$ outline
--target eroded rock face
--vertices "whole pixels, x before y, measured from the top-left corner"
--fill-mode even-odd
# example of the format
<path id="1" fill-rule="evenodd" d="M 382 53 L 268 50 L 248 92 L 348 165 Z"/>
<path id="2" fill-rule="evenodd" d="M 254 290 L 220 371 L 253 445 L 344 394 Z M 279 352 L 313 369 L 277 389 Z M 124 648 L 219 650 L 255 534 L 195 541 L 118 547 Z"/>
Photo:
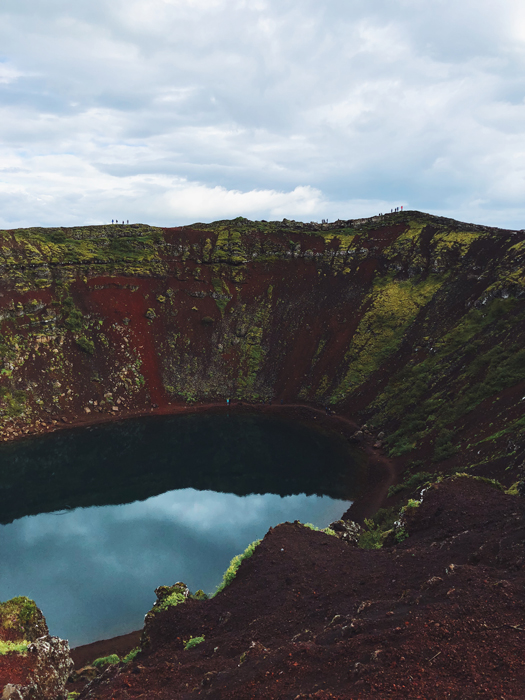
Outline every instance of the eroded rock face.
<path id="1" fill-rule="evenodd" d="M 65 684 L 73 667 L 73 663 L 70 657 L 68 641 L 55 637 L 47 636 L 39 639 L 30 646 L 29 653 L 37 654 L 37 662 L 34 674 L 34 685 L 38 690 L 41 698 L 66 698 Z"/>
<path id="2" fill-rule="evenodd" d="M 359 524 L 353 521 L 339 520 L 332 522 L 328 527 L 335 532 L 338 538 L 346 542 L 356 545 L 358 544 L 359 538 L 363 530 Z"/>
<path id="3" fill-rule="evenodd" d="M 48 628 L 43 614 L 33 601 L 25 597 L 18 597 L 0 604 L 0 641 L 6 645 L 7 649 L 0 658 L 0 686 L 2 700 L 65 700 L 67 696 L 65 685 L 73 666 L 67 641 L 49 635 Z"/>
<path id="4" fill-rule="evenodd" d="M 34 657 L 34 669 L 30 672 L 27 684 L 14 684 L 8 683 L 3 687 L 2 700 L 66 700 L 68 694 L 65 688 L 66 683 L 73 666 L 70 656 L 69 643 L 65 640 L 47 635 L 38 639 L 28 647 L 27 654 Z M 13 660 L 16 664 L 15 658 L 20 654 L 12 654 Z"/>

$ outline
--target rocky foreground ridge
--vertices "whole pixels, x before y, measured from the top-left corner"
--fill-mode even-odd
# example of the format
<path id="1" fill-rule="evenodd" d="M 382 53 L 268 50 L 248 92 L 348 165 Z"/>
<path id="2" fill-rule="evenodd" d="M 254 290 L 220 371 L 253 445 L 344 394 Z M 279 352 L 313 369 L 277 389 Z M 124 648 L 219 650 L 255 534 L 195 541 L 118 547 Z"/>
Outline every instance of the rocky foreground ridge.
<path id="1" fill-rule="evenodd" d="M 372 466 L 388 464 L 389 470 L 370 469 L 369 490 L 348 516 L 365 524 L 357 545 L 294 524 L 275 527 L 242 565 L 232 584 L 210 601 L 192 600 L 156 612 L 146 627 L 141 652 L 129 664 L 112 666 L 81 693 L 82 697 L 355 698 L 523 697 L 523 664 L 520 657 L 523 629 L 523 473 L 525 458 L 525 233 L 466 224 L 413 211 L 366 219 L 320 224 L 234 220 L 164 230 L 140 225 L 0 231 L 0 439 L 6 441 L 71 425 L 143 413 L 201 409 L 226 403 L 303 405 L 335 411 L 339 418 L 359 427 L 352 439 L 365 445 Z M 0 465 L 0 486 L 8 493 L 19 477 L 8 463 Z M 371 504 L 384 506 L 365 523 Z M 188 640 L 202 637 L 203 641 L 185 650 Z M 376 485 L 379 472 L 391 477 Z"/>
<path id="2" fill-rule="evenodd" d="M 401 524 L 405 540 L 396 543 L 393 539 L 380 549 L 366 551 L 349 542 L 290 522 L 271 529 L 251 557 L 244 560 L 231 584 L 211 600 L 184 599 L 148 615 L 142 637 L 142 650 L 128 663 L 113 664 L 81 692 L 79 700 L 128 700 L 132 698 L 184 699 L 189 698 L 293 700 L 417 699 L 523 698 L 524 677 L 523 638 L 525 631 L 525 519 L 524 498 L 506 494 L 495 485 L 464 476 L 446 479 L 427 488 L 422 499 L 405 510 Z"/>

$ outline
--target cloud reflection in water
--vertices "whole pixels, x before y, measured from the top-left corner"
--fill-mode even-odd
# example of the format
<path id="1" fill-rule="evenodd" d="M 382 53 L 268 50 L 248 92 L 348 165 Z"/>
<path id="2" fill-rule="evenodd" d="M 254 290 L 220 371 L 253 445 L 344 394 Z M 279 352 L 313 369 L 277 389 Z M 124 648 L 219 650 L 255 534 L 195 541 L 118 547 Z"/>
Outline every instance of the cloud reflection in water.
<path id="1" fill-rule="evenodd" d="M 232 557 L 242 551 L 253 540 L 264 536 L 269 527 L 284 521 L 297 519 L 323 526 L 342 515 L 350 503 L 325 497 L 297 495 L 283 497 L 272 494 L 243 496 L 186 488 L 125 505 L 85 508 L 22 518 L 2 528 L 0 543 L 0 596 L 3 601 L 17 595 L 26 595 L 34 599 L 42 609 L 52 633 L 69 639 L 72 646 L 125 633 L 141 627 L 144 615 L 154 603 L 154 588 L 182 580 L 193 590 L 214 591 Z"/>

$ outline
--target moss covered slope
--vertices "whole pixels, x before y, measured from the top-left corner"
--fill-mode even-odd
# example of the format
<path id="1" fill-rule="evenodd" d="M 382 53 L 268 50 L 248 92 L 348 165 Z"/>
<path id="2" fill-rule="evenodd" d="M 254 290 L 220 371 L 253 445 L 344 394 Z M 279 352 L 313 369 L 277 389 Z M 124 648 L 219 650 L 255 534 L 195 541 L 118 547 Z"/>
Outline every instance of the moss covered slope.
<path id="1" fill-rule="evenodd" d="M 141 225 L 0 231 L 0 434 L 4 437 L 47 429 L 54 422 L 97 413 L 117 415 L 158 406 L 230 400 L 306 402 L 332 406 L 385 432 L 390 453 L 418 462 L 421 457 L 453 461 L 461 451 L 463 466 L 475 468 L 497 459 L 520 458 L 523 429 L 521 401 L 525 391 L 524 333 L 525 235 L 411 212 L 323 225 L 289 221 L 259 222 L 238 219 L 165 230 Z"/>

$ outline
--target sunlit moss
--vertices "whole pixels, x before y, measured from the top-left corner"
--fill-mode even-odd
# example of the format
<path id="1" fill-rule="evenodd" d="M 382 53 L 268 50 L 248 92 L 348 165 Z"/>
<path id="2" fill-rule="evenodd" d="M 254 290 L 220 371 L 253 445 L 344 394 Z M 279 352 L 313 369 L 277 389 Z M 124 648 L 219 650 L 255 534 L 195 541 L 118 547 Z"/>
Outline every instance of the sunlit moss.
<path id="1" fill-rule="evenodd" d="M 257 546 L 260 544 L 261 540 L 256 540 L 249 545 L 241 554 L 237 555 L 232 559 L 228 568 L 225 572 L 222 580 L 215 591 L 214 595 L 216 595 L 225 589 L 234 579 L 240 566 L 244 560 L 252 556 Z"/>
<path id="2" fill-rule="evenodd" d="M 29 642 L 25 641 L 20 642 L 0 641 L 0 655 L 5 655 L 11 653 L 18 653 L 24 654 L 28 651 Z"/>
<path id="3" fill-rule="evenodd" d="M 376 371 L 385 360 L 397 350 L 409 325 L 413 322 L 421 308 L 429 302 L 443 283 L 443 277 L 431 276 L 417 282 L 411 281 L 398 281 L 390 277 L 378 278 L 370 295 L 366 298 L 362 306 L 366 309 L 351 342 L 345 358 L 348 370 L 332 398 L 334 402 L 342 399 L 348 392 L 356 389 Z"/>

